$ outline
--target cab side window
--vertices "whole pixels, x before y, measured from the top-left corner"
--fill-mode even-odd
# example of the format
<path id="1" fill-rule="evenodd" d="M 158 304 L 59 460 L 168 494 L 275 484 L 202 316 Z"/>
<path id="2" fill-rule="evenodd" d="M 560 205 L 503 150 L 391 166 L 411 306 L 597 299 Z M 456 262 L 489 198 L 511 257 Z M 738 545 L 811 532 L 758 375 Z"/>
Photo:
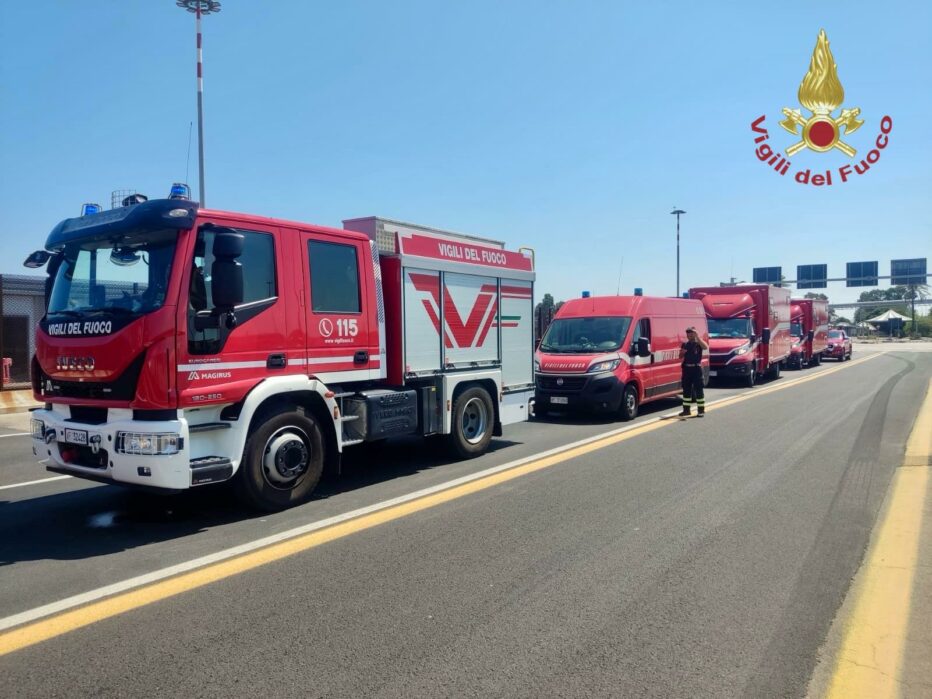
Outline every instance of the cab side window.
<path id="1" fill-rule="evenodd" d="M 311 283 L 311 308 L 314 313 L 361 313 L 359 278 L 359 271 L 356 247 L 352 245 L 340 244 L 312 240 L 308 242 Z"/>
<path id="2" fill-rule="evenodd" d="M 211 269 L 214 260 L 212 251 L 215 234 L 209 227 L 204 226 L 199 230 L 192 259 L 192 267 L 188 298 L 188 324 L 189 352 L 193 354 L 214 354 L 221 350 L 220 330 L 203 321 L 209 317 L 214 306 L 212 292 Z M 265 301 L 271 305 L 277 297 L 277 283 L 274 242 L 270 233 L 236 229 L 244 236 L 244 248 L 239 260 L 243 268 L 243 305 Z M 265 308 L 261 302 L 254 312 L 237 313 L 237 321 L 241 324 Z"/>
<path id="3" fill-rule="evenodd" d="M 638 340 L 643 337 L 647 339 L 649 345 L 651 340 L 650 321 L 648 318 L 641 318 L 635 328 L 632 341 L 632 351 L 635 351 Z"/>

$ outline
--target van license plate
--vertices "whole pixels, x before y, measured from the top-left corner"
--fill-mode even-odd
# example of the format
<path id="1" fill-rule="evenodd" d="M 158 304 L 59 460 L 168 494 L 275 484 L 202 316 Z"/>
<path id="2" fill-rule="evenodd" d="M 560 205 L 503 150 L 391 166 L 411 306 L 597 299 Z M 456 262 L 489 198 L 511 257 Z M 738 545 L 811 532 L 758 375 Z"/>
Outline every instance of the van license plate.
<path id="1" fill-rule="evenodd" d="M 718 372 L 713 370 L 710 370 L 709 372 L 709 376 L 712 377 L 713 377 L 717 376 Z"/>
<path id="2" fill-rule="evenodd" d="M 554 404 L 559 404 L 568 405 L 568 397 L 562 396 L 550 396 L 550 402 Z"/>
<path id="3" fill-rule="evenodd" d="M 88 445 L 88 434 L 86 430 L 69 429 L 65 429 L 65 442 L 73 444 L 84 445 Z"/>

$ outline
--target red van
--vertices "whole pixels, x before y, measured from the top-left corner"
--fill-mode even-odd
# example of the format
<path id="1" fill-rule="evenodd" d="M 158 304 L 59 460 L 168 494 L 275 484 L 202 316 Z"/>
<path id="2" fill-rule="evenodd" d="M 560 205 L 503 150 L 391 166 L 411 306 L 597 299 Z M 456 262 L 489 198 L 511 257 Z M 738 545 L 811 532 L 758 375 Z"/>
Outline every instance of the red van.
<path id="1" fill-rule="evenodd" d="M 619 412 L 625 420 L 635 418 L 642 403 L 677 395 L 681 389 L 680 347 L 686 340 L 686 328 L 694 325 L 704 339 L 708 339 L 706 315 L 701 302 L 687 299 L 638 296 L 582 297 L 568 301 L 559 310 L 542 338 L 535 357 L 536 386 L 535 409 L 540 414 L 552 410 L 567 411 Z M 702 360 L 704 378 L 707 383 L 709 360 L 707 350 Z"/>

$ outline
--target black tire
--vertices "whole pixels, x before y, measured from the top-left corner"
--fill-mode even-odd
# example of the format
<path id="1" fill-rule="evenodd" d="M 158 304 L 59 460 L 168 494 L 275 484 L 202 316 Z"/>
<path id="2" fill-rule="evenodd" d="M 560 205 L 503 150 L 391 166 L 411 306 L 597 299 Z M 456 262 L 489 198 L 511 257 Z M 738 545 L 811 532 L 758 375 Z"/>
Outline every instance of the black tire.
<path id="1" fill-rule="evenodd" d="M 756 368 L 753 362 L 752 362 L 750 367 L 750 371 L 748 375 L 744 380 L 745 385 L 750 388 L 754 387 L 757 379 Z"/>
<path id="2" fill-rule="evenodd" d="M 622 421 L 630 421 L 637 417 L 639 408 L 638 391 L 635 384 L 629 383 L 624 390 L 619 410 Z"/>
<path id="3" fill-rule="evenodd" d="M 235 476 L 236 494 L 248 505 L 268 512 L 279 511 L 303 503 L 310 497 L 322 475 L 324 460 L 324 440 L 315 418 L 303 408 L 291 406 L 258 417 L 244 448 L 243 460 Z"/>
<path id="4" fill-rule="evenodd" d="M 781 365 L 778 361 L 769 367 L 771 368 L 767 371 L 770 380 L 774 380 L 779 379 L 781 372 Z"/>
<path id="5" fill-rule="evenodd" d="M 482 454 L 487 450 L 492 437 L 495 417 L 494 408 L 491 398 L 485 389 L 476 386 L 465 390 L 454 401 L 452 412 L 452 431 L 450 435 L 450 442 L 453 452 L 458 456 L 465 459 L 473 458 Z"/>

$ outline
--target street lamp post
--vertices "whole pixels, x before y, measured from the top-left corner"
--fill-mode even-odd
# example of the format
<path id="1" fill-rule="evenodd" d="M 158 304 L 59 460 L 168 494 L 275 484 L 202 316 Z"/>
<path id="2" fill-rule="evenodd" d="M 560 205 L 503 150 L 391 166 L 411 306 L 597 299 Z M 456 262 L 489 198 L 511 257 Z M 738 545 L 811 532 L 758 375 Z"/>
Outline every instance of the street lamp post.
<path id="1" fill-rule="evenodd" d="M 676 225 L 676 296 L 680 297 L 680 216 L 686 213 L 685 211 L 674 207 L 674 211 L 671 211 L 671 215 L 676 215 L 677 222 Z"/>
<path id="2" fill-rule="evenodd" d="M 176 5 L 196 15 L 197 82 L 198 144 L 199 184 L 199 203 L 201 207 L 206 207 L 204 165 L 203 107 L 202 37 L 201 26 L 201 16 L 220 12 L 220 2 L 216 0 L 176 0 Z"/>

